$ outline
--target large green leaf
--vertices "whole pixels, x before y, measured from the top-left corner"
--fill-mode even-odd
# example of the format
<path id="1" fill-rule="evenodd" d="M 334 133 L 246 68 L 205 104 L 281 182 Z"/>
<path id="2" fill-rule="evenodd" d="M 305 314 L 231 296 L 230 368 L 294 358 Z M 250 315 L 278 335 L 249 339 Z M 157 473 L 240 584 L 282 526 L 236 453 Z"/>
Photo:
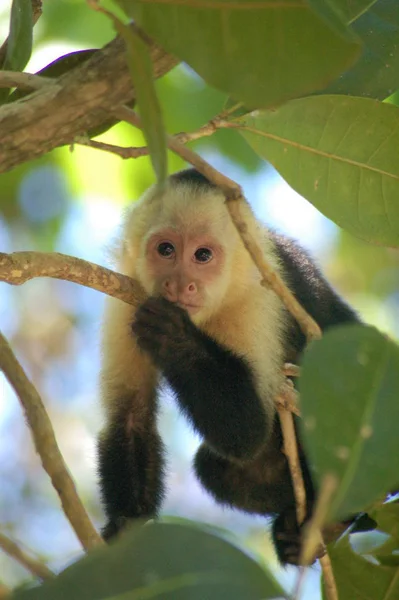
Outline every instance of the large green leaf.
<path id="1" fill-rule="evenodd" d="M 395 502 L 388 502 L 369 511 L 370 516 L 377 522 L 379 530 L 391 536 L 371 553 L 380 561 L 390 560 L 394 555 L 399 560 L 399 504 Z M 397 486 L 399 488 L 399 481 Z"/>
<path id="2" fill-rule="evenodd" d="M 305 0 L 274 0 L 268 3 L 261 0 L 175 0 L 147 2 L 126 0 L 116 0 L 125 10 L 144 30 L 167 50 L 186 62 L 209 83 L 253 108 L 278 104 L 287 99 L 323 88 L 352 64 L 359 54 L 359 46 L 344 39 L 330 29 L 310 8 Z"/>
<path id="3" fill-rule="evenodd" d="M 399 567 L 379 566 L 371 563 L 358 555 L 351 549 L 348 536 L 335 545 L 331 544 L 328 548 L 329 555 L 331 559 L 334 576 L 337 584 L 339 600 L 397 600 L 399 597 Z M 323 589 L 323 599 L 327 598 L 325 591 Z"/>
<path id="4" fill-rule="evenodd" d="M 352 28 L 364 45 L 361 57 L 353 66 L 327 87 L 323 93 L 344 94 L 355 96 L 369 97 L 382 100 L 394 93 L 399 87 L 399 12 L 397 0 L 379 0 L 357 19 L 353 23 Z"/>
<path id="5" fill-rule="evenodd" d="M 331 503 L 330 512 L 331 520 L 340 520 L 365 508 L 379 497 L 394 488 L 398 481 L 399 437 L 398 433 L 399 413 L 399 347 L 372 327 L 356 325 L 335 328 L 327 332 L 321 341 L 313 343 L 305 354 L 302 374 L 300 379 L 301 407 L 305 432 L 305 442 L 320 479 L 327 473 L 333 473 L 340 482 Z"/>
<path id="6" fill-rule="evenodd" d="M 399 162 L 398 157 L 399 137 L 399 111 L 396 106 L 367 99 L 341 96 L 313 96 L 292 101 L 275 110 L 256 112 L 237 121 L 243 135 L 258 154 L 271 162 L 292 187 L 316 206 L 322 213 L 353 234 L 368 241 L 390 246 L 399 246 Z"/>
<path id="7" fill-rule="evenodd" d="M 61 573 L 57 578 L 37 588 L 18 592 L 12 597 L 18 600 L 103 600 L 120 598 L 124 600 L 144 600 L 156 598 L 166 600 L 263 600 L 285 596 L 283 591 L 273 577 L 245 554 L 223 539 L 199 528 L 178 524 L 157 523 L 143 527 L 136 527 L 117 542 L 93 552 Z"/>

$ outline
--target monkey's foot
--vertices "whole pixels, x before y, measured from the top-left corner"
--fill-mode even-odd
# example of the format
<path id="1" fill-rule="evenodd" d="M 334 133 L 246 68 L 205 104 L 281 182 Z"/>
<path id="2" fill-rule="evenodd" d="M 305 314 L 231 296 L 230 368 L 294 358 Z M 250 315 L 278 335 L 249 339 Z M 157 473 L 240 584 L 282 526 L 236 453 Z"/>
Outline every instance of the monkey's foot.
<path id="1" fill-rule="evenodd" d="M 108 541 L 116 537 L 126 529 L 128 529 L 133 520 L 126 517 L 121 516 L 109 520 L 102 530 L 102 536 L 105 541 Z"/>
<path id="2" fill-rule="evenodd" d="M 284 565 L 289 564 L 297 566 L 301 565 L 300 559 L 303 546 L 303 526 L 298 526 L 297 522 L 295 509 L 289 509 L 277 517 L 273 525 L 272 533 L 279 561 Z M 316 550 L 313 559 L 309 564 L 313 564 L 318 559 L 325 555 L 326 551 L 324 544 L 320 544 Z"/>
<path id="3" fill-rule="evenodd" d="M 300 559 L 303 545 L 302 544 L 303 540 L 301 534 L 284 533 L 282 532 L 275 535 L 276 550 L 281 564 L 288 564 L 297 566 L 301 565 Z M 313 564 L 318 559 L 323 557 L 326 552 L 325 546 L 321 543 L 317 548 L 312 561 L 308 564 Z"/>
<path id="4" fill-rule="evenodd" d="M 133 527 L 134 525 L 138 526 L 142 526 L 153 523 L 157 519 L 154 517 L 148 516 L 148 518 L 132 518 L 121 516 L 109 520 L 103 528 L 101 532 L 104 541 L 109 541 L 117 537 Z"/>

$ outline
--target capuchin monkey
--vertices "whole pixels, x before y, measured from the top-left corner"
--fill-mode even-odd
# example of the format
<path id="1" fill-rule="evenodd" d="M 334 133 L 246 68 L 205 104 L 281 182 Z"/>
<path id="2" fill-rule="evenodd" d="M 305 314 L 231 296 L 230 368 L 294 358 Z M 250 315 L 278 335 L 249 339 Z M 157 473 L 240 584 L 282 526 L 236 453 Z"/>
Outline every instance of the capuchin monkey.
<path id="1" fill-rule="evenodd" d="M 260 285 L 261 278 L 230 219 L 222 191 L 193 168 L 171 175 L 163 188 L 154 186 L 134 205 L 125 220 L 118 252 L 117 270 L 139 281 L 149 297 L 144 303 L 135 307 L 112 298 L 108 298 L 103 328 L 101 385 L 106 424 L 99 441 L 99 470 L 103 502 L 108 520 L 102 535 L 108 540 L 117 534 L 130 520 L 155 518 L 159 512 L 164 494 L 164 447 L 157 430 L 157 390 L 159 378 L 163 377 L 172 388 L 179 408 L 203 439 L 194 461 L 194 468 L 199 481 L 217 502 L 250 513 L 275 516 L 273 534 L 278 556 L 282 563 L 298 564 L 301 547 L 301 529 L 297 523 L 293 487 L 286 458 L 282 451 L 282 434 L 273 402 L 284 381 L 282 369 L 285 362 L 298 363 L 306 341 L 298 325 L 273 291 Z M 293 241 L 269 230 L 248 214 L 249 231 L 261 245 L 268 263 L 276 270 L 305 309 L 324 330 L 335 325 L 358 322 L 358 317 L 330 286 L 304 250 Z M 299 450 L 307 497 L 307 513 L 311 516 L 315 492 L 305 455 L 300 445 Z"/>

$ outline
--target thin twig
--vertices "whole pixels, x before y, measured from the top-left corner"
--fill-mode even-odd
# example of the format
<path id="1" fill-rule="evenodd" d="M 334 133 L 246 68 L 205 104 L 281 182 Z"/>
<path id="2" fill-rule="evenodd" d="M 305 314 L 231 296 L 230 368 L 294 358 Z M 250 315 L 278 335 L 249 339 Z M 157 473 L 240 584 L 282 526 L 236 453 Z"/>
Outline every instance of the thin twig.
<path id="1" fill-rule="evenodd" d="M 53 79 L 33 74 L 11 71 L 0 71 L 0 88 L 10 88 L 14 87 L 29 90 L 38 90 L 43 88 L 54 82 Z"/>
<path id="2" fill-rule="evenodd" d="M 20 547 L 17 543 L 1 532 L 0 533 L 0 548 L 19 563 L 26 569 L 31 572 L 34 576 L 44 580 L 53 578 L 55 575 L 45 564 L 30 556 L 24 551 Z"/>
<path id="3" fill-rule="evenodd" d="M 235 197 L 241 196 L 241 189 L 239 185 L 232 180 L 222 174 L 203 159 L 196 153 L 182 144 L 174 136 L 167 136 L 167 144 L 169 148 L 185 160 L 190 163 L 209 179 L 214 182 L 224 191 L 229 191 Z M 142 129 L 142 124 L 140 119 L 136 113 L 131 109 L 125 106 L 117 106 L 112 112 L 113 116 L 119 119 L 130 123 L 137 128 Z"/>
<path id="4" fill-rule="evenodd" d="M 297 401 L 297 393 L 289 379 L 276 399 L 276 404 L 282 430 L 284 445 L 284 452 L 287 458 L 293 483 L 298 523 L 303 523 L 306 516 L 306 494 L 300 462 L 292 413 L 299 415 L 299 411 L 295 408 Z M 331 476 L 324 479 L 316 505 L 311 519 L 304 529 L 303 546 L 300 561 L 300 565 L 306 565 L 312 560 L 318 547 L 325 549 L 321 532 L 321 528 L 325 520 L 331 496 L 336 488 L 337 483 L 335 478 Z M 331 563 L 329 556 L 325 554 L 319 558 L 323 574 L 326 590 L 326 599 L 331 600 L 338 600 L 338 594 Z M 300 597 L 300 592 L 306 572 L 301 568 L 298 577 L 294 595 L 295 599 Z M 289 365 L 290 369 L 296 365 Z"/>
<path id="5" fill-rule="evenodd" d="M 123 159 L 140 158 L 149 154 L 149 150 L 147 146 L 137 147 L 126 147 L 97 141 L 85 136 L 77 136 L 74 141 L 75 143 L 111 153 L 116 155 Z M 213 135 L 217 129 L 222 128 L 227 126 L 224 121 L 216 118 L 208 122 L 207 124 L 192 132 L 180 132 L 171 137 L 179 142 L 183 144 L 208 136 Z M 1 81 L 1 73 L 0 75 L 0 83 Z"/>
<path id="6" fill-rule="evenodd" d="M 290 313 L 296 320 L 309 341 L 321 338 L 321 331 L 319 326 L 300 304 L 276 271 L 272 269 L 264 257 L 264 253 L 249 231 L 248 225 L 242 216 L 240 206 L 245 200 L 242 196 L 238 201 L 235 199 L 228 199 L 227 206 L 231 217 L 242 239 L 245 246 L 262 276 L 265 284 L 269 287 L 276 293 Z"/>
<path id="7" fill-rule="evenodd" d="M 311 519 L 306 525 L 304 529 L 303 543 L 301 561 L 303 564 L 307 564 L 313 556 L 318 545 L 320 545 L 320 532 L 325 522 L 330 504 L 331 498 L 338 485 L 337 478 L 332 475 L 325 475 L 321 484 L 317 499 Z"/>
<path id="8" fill-rule="evenodd" d="M 149 150 L 147 146 L 139 147 L 124 147 L 97 141 L 98 140 L 93 140 L 86 136 L 77 136 L 74 141 L 74 143 L 89 147 L 111 153 L 116 155 L 123 159 L 139 158 L 144 156 L 148 156 Z"/>
<path id="9" fill-rule="evenodd" d="M 173 138 L 178 140 L 180 143 L 184 144 L 206 137 L 213 135 L 217 130 L 223 128 L 228 127 L 228 123 L 223 119 L 222 119 L 217 116 L 212 119 L 207 123 L 196 130 L 192 132 L 183 132 L 175 134 Z"/>
<path id="10" fill-rule="evenodd" d="M 331 561 L 329 556 L 327 553 L 319 559 L 321 565 L 323 578 L 325 586 L 326 596 L 326 600 L 339 600 L 338 592 L 333 570 Z"/>
<path id="11" fill-rule="evenodd" d="M 299 524 L 303 523 L 306 516 L 306 493 L 302 473 L 298 452 L 293 417 L 291 413 L 277 404 L 277 409 L 280 420 L 284 443 L 284 454 L 286 455 L 293 484 L 296 503 L 297 520 Z"/>
<path id="12" fill-rule="evenodd" d="M 299 571 L 297 575 L 297 576 L 294 589 L 292 595 L 292 600 L 300 600 L 302 593 L 303 586 L 305 581 L 307 571 L 306 567 L 302 565 L 298 567 Z"/>
<path id="13" fill-rule="evenodd" d="M 101 538 L 93 526 L 77 493 L 75 485 L 57 444 L 52 425 L 39 394 L 25 373 L 4 336 L 0 332 L 0 367 L 21 402 L 34 442 L 36 450 L 40 457 L 42 464 L 59 496 L 63 510 L 73 528 L 83 547 L 87 549 L 97 546 L 103 543 Z"/>
<path id="14" fill-rule="evenodd" d="M 131 304 L 136 304 L 146 298 L 140 283 L 131 278 L 95 264 L 75 257 L 58 253 L 24 252 L 0 253 L 0 280 L 14 285 L 20 285 L 33 278 L 40 277 L 48 277 L 66 280 L 92 288 Z"/>

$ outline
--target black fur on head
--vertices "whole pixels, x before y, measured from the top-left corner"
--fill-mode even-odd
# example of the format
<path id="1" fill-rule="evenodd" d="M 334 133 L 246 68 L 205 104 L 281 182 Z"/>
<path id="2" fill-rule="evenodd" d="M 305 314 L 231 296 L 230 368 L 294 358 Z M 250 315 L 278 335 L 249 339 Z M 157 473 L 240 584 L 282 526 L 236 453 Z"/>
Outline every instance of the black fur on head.
<path id="1" fill-rule="evenodd" d="M 173 183 L 177 184 L 186 184 L 201 188 L 213 188 L 218 187 L 210 181 L 207 178 L 194 168 L 189 168 L 178 172 L 173 174 L 169 178 Z"/>

